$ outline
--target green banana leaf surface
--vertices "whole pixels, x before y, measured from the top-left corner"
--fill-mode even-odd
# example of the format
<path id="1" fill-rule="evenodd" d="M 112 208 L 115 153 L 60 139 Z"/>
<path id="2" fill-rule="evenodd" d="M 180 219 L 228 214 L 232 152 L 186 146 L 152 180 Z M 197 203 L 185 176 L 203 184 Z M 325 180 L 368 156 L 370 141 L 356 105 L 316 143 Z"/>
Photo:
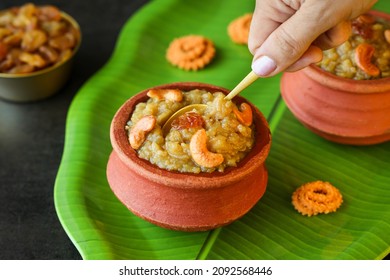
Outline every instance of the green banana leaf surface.
<path id="1" fill-rule="evenodd" d="M 132 214 L 113 194 L 106 180 L 106 165 L 112 149 L 109 138 L 109 127 L 114 114 L 124 102 L 139 91 L 157 85 L 181 81 L 193 81 L 213 84 L 231 89 L 250 71 L 251 55 L 246 45 L 239 45 L 232 42 L 227 33 L 227 26 L 233 19 L 254 10 L 254 1 L 216 0 L 201 1 L 155 0 L 147 4 L 128 20 L 122 29 L 112 56 L 105 66 L 84 84 L 72 103 L 67 117 L 65 147 L 55 184 L 54 196 L 57 214 L 66 232 L 84 259 L 139 259 L 146 260 L 181 259 L 185 260 L 210 259 L 383 259 L 390 251 L 390 143 L 361 147 L 336 144 L 323 139 L 303 127 L 288 110 L 280 96 L 279 86 L 280 76 L 259 80 L 246 89 L 242 94 L 260 109 L 269 121 L 273 138 L 271 151 L 266 163 L 269 174 L 268 186 L 265 195 L 247 215 L 228 226 L 211 231 L 190 233 L 167 230 L 149 223 Z M 328 181 L 339 188 L 345 201 L 336 213 L 309 217 L 300 215 L 291 205 L 291 195 L 301 184 L 316 180 Z M 165 58 L 166 50 L 172 39 L 190 34 L 202 35 L 212 40 L 216 47 L 216 56 L 210 65 L 199 71 L 184 71 L 170 65 Z M 373 9 L 390 12 L 390 1 L 379 1 Z"/>

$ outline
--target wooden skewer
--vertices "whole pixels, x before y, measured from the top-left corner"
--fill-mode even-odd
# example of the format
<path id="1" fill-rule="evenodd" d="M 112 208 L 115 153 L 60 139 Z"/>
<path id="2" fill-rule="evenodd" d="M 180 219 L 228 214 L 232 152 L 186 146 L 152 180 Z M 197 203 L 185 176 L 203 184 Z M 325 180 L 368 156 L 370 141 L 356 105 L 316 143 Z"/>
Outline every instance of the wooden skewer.
<path id="1" fill-rule="evenodd" d="M 233 90 L 225 97 L 225 99 L 230 100 L 232 99 L 243 90 L 259 78 L 252 70 Z"/>

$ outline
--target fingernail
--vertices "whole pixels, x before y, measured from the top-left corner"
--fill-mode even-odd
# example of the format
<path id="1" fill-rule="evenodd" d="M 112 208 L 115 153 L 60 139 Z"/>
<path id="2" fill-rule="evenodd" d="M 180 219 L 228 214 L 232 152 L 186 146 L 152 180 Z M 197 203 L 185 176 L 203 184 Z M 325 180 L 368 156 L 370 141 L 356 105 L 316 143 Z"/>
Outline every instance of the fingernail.
<path id="1" fill-rule="evenodd" d="M 272 59 L 267 56 L 262 56 L 256 60 L 252 63 L 252 70 L 259 76 L 266 76 L 273 72 L 276 68 L 277 67 L 276 63 Z"/>

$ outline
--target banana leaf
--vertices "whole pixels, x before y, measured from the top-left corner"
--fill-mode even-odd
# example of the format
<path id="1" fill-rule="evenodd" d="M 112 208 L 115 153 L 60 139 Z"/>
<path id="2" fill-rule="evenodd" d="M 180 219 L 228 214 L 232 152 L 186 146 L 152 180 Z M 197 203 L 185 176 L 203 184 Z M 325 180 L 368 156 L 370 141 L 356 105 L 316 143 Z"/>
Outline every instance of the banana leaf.
<path id="1" fill-rule="evenodd" d="M 280 97 L 279 84 L 280 76 L 259 80 L 246 89 L 242 94 L 260 109 L 268 119 L 272 131 L 273 141 L 270 155 L 266 163 L 269 174 L 269 180 L 266 194 L 247 215 L 228 226 L 211 231 L 190 233 L 167 230 L 149 223 L 132 214 L 113 194 L 106 180 L 106 165 L 112 149 L 109 138 L 110 122 L 117 109 L 128 99 L 141 90 L 157 85 L 181 81 L 192 81 L 209 83 L 231 89 L 250 71 L 251 55 L 246 46 L 233 43 L 227 35 L 227 26 L 232 20 L 254 10 L 254 1 L 218 0 L 199 1 L 195 0 L 154 0 L 142 8 L 126 22 L 121 31 L 112 56 L 104 67 L 86 82 L 77 94 L 70 107 L 67 119 L 64 151 L 55 184 L 54 196 L 57 214 L 66 232 L 84 259 L 128 259 L 157 260 L 180 259 L 186 260 L 211 259 L 383 259 L 390 251 L 390 143 L 361 147 L 342 145 L 326 141 L 303 127 L 290 112 Z M 303 183 L 314 180 L 329 181 L 341 190 L 345 202 L 336 213 L 311 217 L 302 216 L 291 206 L 291 193 Z M 170 65 L 165 58 L 166 50 L 172 39 L 190 34 L 198 34 L 210 38 L 216 46 L 216 56 L 210 65 L 199 71 L 184 71 Z M 390 2 L 381 1 L 373 8 L 390 13 Z"/>

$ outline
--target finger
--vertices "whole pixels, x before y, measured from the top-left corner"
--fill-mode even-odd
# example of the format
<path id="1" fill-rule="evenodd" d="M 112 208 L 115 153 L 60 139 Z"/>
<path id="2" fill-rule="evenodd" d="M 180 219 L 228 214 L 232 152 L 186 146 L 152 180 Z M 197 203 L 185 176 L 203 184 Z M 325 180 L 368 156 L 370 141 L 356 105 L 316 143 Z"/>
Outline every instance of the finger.
<path id="1" fill-rule="evenodd" d="M 342 2 L 337 7 L 328 5 L 329 1 L 302 1 L 300 8 L 271 33 L 264 41 L 254 52 L 254 57 L 252 65 L 253 71 L 260 76 L 272 76 L 284 70 L 295 63 L 309 48 L 315 39 L 338 24 L 341 19 L 347 20 L 350 15 L 350 9 L 346 3 Z"/>
<path id="2" fill-rule="evenodd" d="M 264 34 L 258 37 L 259 42 L 256 42 L 256 36 L 252 36 L 251 51 L 254 56 L 252 66 L 252 70 L 258 75 L 264 77 L 272 76 L 287 69 L 295 69 L 311 61 L 315 61 L 318 57 L 318 52 L 308 49 L 318 37 L 323 36 L 316 43 L 325 49 L 345 39 L 340 34 L 340 30 L 344 30 L 345 25 L 336 26 L 340 20 L 349 20 L 370 7 L 376 0 L 348 0 L 338 2 L 338 5 L 333 5 L 329 6 L 330 1 L 302 1 L 298 8 L 293 8 L 297 11 L 284 21 L 280 20 L 281 25 L 277 26 L 277 17 L 272 18 L 275 30 L 270 33 L 267 30 L 268 38 Z M 257 28 L 261 29 L 263 23 L 259 22 Z M 274 3 L 279 3 L 284 1 L 275 1 Z M 297 61 L 305 54 L 301 61 Z M 351 4 L 355 7 L 351 9 Z M 255 31 L 251 29 L 251 34 Z M 268 28 L 270 26 L 264 25 Z"/>
<path id="3" fill-rule="evenodd" d="M 342 21 L 334 27 L 322 34 L 312 43 L 323 50 L 324 50 L 336 47 L 347 41 L 350 36 L 352 31 L 351 22 L 349 21 Z"/>
<path id="4" fill-rule="evenodd" d="M 250 32 L 248 40 L 248 48 L 253 55 L 255 52 L 263 43 L 272 32 L 279 27 L 280 24 L 288 19 L 291 15 L 295 13 L 295 10 L 285 5 L 280 5 L 280 1 L 271 2 L 271 5 L 268 0 L 258 0 L 254 10 L 250 28 Z"/>
<path id="5" fill-rule="evenodd" d="M 253 71 L 260 76 L 269 76 L 280 72 L 296 62 L 309 48 L 314 40 L 321 34 L 332 26 L 332 22 L 325 17 L 324 18 L 324 24 L 320 26 L 318 24 L 317 16 L 306 12 L 303 9 L 299 10 L 273 32 L 268 37 L 260 47 L 254 52 L 254 61 L 252 65 Z M 304 22 L 304 27 L 301 23 Z"/>
<path id="6" fill-rule="evenodd" d="M 322 60 L 323 54 L 322 50 L 318 47 L 313 45 L 311 45 L 305 53 L 293 64 L 285 69 L 285 71 L 292 72 L 297 71 L 306 67 L 310 65 L 311 64 L 320 62 Z"/>

